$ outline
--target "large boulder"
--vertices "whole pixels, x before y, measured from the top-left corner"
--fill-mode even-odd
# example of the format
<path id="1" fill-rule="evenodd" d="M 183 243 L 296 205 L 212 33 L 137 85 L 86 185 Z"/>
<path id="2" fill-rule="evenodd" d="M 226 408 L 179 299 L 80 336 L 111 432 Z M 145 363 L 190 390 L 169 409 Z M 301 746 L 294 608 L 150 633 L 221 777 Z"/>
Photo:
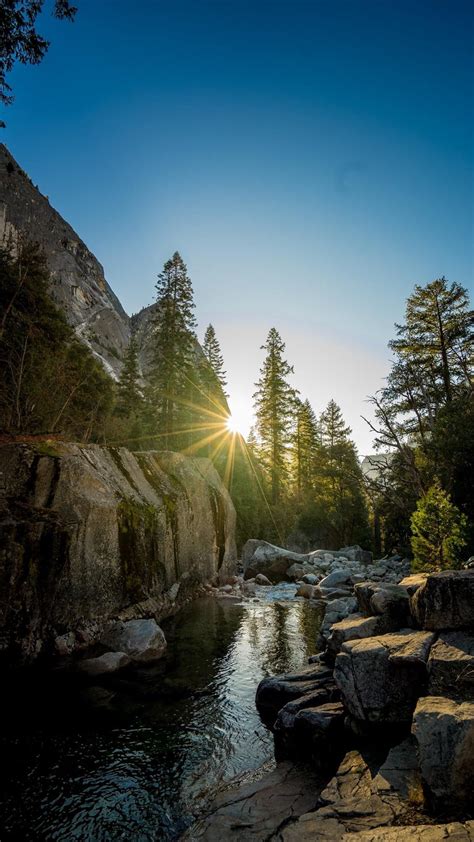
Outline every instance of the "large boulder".
<path id="1" fill-rule="evenodd" d="M 249 539 L 242 549 L 242 557 L 245 579 L 253 578 L 260 573 L 264 574 L 271 582 L 276 583 L 287 580 L 286 571 L 296 562 L 302 565 L 308 559 L 308 555 L 302 555 L 271 544 L 263 540 Z"/>
<path id="2" fill-rule="evenodd" d="M 427 679 L 427 663 L 429 652 L 435 636 L 428 632 L 417 632 L 408 629 L 392 634 L 387 634 L 344 643 L 335 663 L 334 678 L 349 711 L 356 720 L 372 723 L 402 723 L 410 721 L 419 696 L 425 690 Z"/>
<path id="3" fill-rule="evenodd" d="M 384 617 L 380 616 L 365 617 L 359 614 L 353 614 L 331 626 L 329 636 L 327 642 L 327 653 L 334 658 L 341 650 L 344 643 L 351 640 L 362 639 L 382 634 L 389 631 L 388 625 Z"/>
<path id="4" fill-rule="evenodd" d="M 410 625 L 411 621 L 409 596 L 406 588 L 400 585 L 389 583 L 369 582 L 355 583 L 354 590 L 361 611 L 365 616 L 382 615 L 386 616 L 389 623 L 395 628 L 405 628 Z"/>
<path id="5" fill-rule="evenodd" d="M 418 743 L 421 775 L 430 801 L 435 809 L 445 809 L 449 804 L 449 811 L 460 810 L 472 810 L 474 786 L 474 702 L 459 702 L 441 697 L 428 696 L 419 700 L 414 714 L 412 730 Z"/>
<path id="6" fill-rule="evenodd" d="M 474 700 L 474 634 L 461 631 L 442 632 L 438 639 L 431 648 L 428 664 L 429 679 L 428 692 L 435 696 L 446 696 L 451 698 L 469 701 Z"/>
<path id="7" fill-rule="evenodd" d="M 327 687 L 334 688 L 332 670 L 325 666 L 318 663 L 303 668 L 297 672 L 284 674 L 263 679 L 258 686 L 256 694 L 256 706 L 263 718 L 270 724 L 274 722 L 280 709 L 288 702 L 309 694 L 313 694 Z"/>
<path id="8" fill-rule="evenodd" d="M 315 705 L 302 707 L 295 714 L 289 727 L 284 725 L 286 718 L 279 715 L 275 724 L 275 753 L 278 760 L 291 758 L 297 760 L 311 757 L 318 770 L 326 773 L 334 771 L 343 753 L 345 738 L 345 731 L 344 724 L 346 713 L 343 705 L 339 702 L 334 701 Z"/>
<path id="9" fill-rule="evenodd" d="M 424 584 L 417 589 L 411 598 L 411 611 L 420 628 L 436 630 L 474 629 L 474 570 L 448 570 L 429 575 Z"/>
<path id="10" fill-rule="evenodd" d="M 137 619 L 124 622 L 118 621 L 112 624 L 104 634 L 100 642 L 114 652 L 125 653 L 131 661 L 143 663 L 159 660 L 165 652 L 167 643 L 163 632 L 154 619 Z"/>
<path id="11" fill-rule="evenodd" d="M 345 588 L 349 589 L 353 586 L 351 581 L 353 573 L 352 569 L 342 569 L 340 570 L 336 570 L 326 576 L 320 580 L 319 585 L 320 589 Z"/>

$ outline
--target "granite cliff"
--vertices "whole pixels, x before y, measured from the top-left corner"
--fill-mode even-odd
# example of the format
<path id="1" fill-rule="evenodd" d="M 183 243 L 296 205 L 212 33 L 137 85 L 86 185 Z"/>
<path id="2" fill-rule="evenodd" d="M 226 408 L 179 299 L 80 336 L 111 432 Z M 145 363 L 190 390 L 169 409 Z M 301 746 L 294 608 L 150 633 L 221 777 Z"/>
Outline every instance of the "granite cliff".
<path id="1" fill-rule="evenodd" d="M 124 449 L 53 442 L 35 446 L 24 444 L 3 445 L 0 449 L 0 633 L 3 652 L 32 659 L 42 652 L 55 651 L 64 654 L 92 645 L 108 621 L 148 617 L 159 620 L 189 599 L 201 585 L 222 574 L 235 572 L 235 512 L 230 497 L 209 460 L 170 452 L 145 452 L 133 454 Z"/>

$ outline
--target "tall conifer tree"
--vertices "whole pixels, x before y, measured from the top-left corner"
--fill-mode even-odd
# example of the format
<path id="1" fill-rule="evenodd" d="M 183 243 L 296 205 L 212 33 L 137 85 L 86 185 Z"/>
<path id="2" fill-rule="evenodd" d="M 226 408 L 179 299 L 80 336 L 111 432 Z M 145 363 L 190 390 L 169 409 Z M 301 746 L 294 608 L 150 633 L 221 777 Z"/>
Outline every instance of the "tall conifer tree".
<path id="1" fill-rule="evenodd" d="M 191 370 L 193 366 L 193 350 L 196 339 L 195 328 L 193 291 L 186 265 L 177 251 L 165 264 L 156 284 L 156 312 L 152 324 L 154 335 L 153 357 L 149 377 L 151 386 L 149 393 L 155 416 L 158 430 L 163 436 L 163 446 L 167 448 L 173 445 L 176 449 L 180 423 L 186 415 L 184 408 L 189 387 Z"/>
<path id="2" fill-rule="evenodd" d="M 288 381 L 288 376 L 293 373 L 293 368 L 284 358 L 285 345 L 276 329 L 272 328 L 269 333 L 266 342 L 262 347 L 267 353 L 260 373 L 260 377 L 256 384 L 257 390 L 254 395 L 256 423 L 256 427 L 259 438 L 259 453 L 269 480 L 272 503 L 278 503 L 288 472 L 288 448 L 291 438 L 291 429 L 296 393 Z"/>

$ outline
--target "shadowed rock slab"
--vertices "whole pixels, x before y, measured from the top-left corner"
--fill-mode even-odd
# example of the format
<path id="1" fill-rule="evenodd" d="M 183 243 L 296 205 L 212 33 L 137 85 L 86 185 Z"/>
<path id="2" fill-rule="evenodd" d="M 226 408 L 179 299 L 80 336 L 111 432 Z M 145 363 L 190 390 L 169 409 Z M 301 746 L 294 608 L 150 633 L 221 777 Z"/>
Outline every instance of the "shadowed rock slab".
<path id="1" fill-rule="evenodd" d="M 460 631 L 442 633 L 431 649 L 428 664 L 429 679 L 428 692 L 434 696 L 443 696 L 461 700 L 470 701 L 474 699 L 474 634 Z"/>
<path id="2" fill-rule="evenodd" d="M 416 621 L 421 628 L 433 630 L 446 630 L 469 629 L 474 628 L 474 570 L 449 570 L 427 576 L 425 583 L 415 592 L 411 599 L 411 611 Z"/>
<path id="3" fill-rule="evenodd" d="M 304 814 L 296 821 L 290 823 L 272 838 L 281 842 L 335 842 L 346 839 L 347 834 L 366 832 L 373 832 L 377 841 L 385 839 L 385 829 L 406 812 L 407 804 L 402 794 L 397 790 L 395 780 L 393 786 L 387 783 L 387 769 L 395 765 L 394 750 L 389 754 L 386 763 L 380 769 L 378 775 L 373 776 L 364 758 L 356 751 L 349 752 L 345 757 L 336 774 L 321 794 L 318 810 Z"/>
<path id="4" fill-rule="evenodd" d="M 101 638 L 101 643 L 116 652 L 126 653 L 130 660 L 143 663 L 158 660 L 164 654 L 167 644 L 164 634 L 154 619 L 138 619 L 125 622 L 116 621 Z"/>
<path id="5" fill-rule="evenodd" d="M 300 764 L 297 768 L 288 762 L 279 764 L 274 769 L 264 768 L 249 782 L 243 779 L 227 786 L 219 793 L 210 806 L 208 815 L 195 823 L 180 839 L 190 842 L 201 840 L 205 842 L 222 842 L 227 839 L 236 839 L 242 842 L 259 841 L 278 838 L 279 828 L 287 822 L 316 807 L 322 786 L 320 780 L 312 769 Z"/>
<path id="6" fill-rule="evenodd" d="M 318 693 L 328 687 L 332 689 L 335 688 L 332 672 L 328 667 L 318 663 L 301 669 L 298 673 L 289 673 L 263 679 L 258 686 L 256 694 L 256 705 L 263 718 L 268 722 L 274 722 L 280 709 L 288 702 L 310 694 Z"/>
<path id="7" fill-rule="evenodd" d="M 297 761 L 311 757 L 314 764 L 318 770 L 327 774 L 333 773 L 344 752 L 345 733 L 344 722 L 346 714 L 344 707 L 340 702 L 327 702 L 322 704 L 308 705 L 303 706 L 291 713 L 281 711 L 275 725 L 275 749 L 277 759 L 293 759 Z"/>
<path id="8" fill-rule="evenodd" d="M 78 664 L 78 669 L 85 674 L 92 676 L 96 676 L 114 673 L 127 666 L 131 663 L 130 657 L 123 652 L 108 652 L 98 657 L 81 660 Z"/>
<path id="9" fill-rule="evenodd" d="M 472 811 L 473 807 L 474 775 L 474 703 L 465 702 L 460 703 L 441 697 L 428 696 L 419 700 L 414 714 L 412 730 L 418 743 L 421 775 L 434 807 L 445 808 L 448 803 L 451 808 Z"/>
<path id="10" fill-rule="evenodd" d="M 428 632 L 417 632 L 407 629 L 395 634 L 387 634 L 360 640 L 354 640 L 343 644 L 342 651 L 337 655 L 334 673 L 334 678 L 342 694 L 343 699 L 349 711 L 356 719 L 368 722 L 384 722 L 397 723 L 410 721 L 418 698 L 425 687 L 427 679 L 427 662 L 431 645 L 436 637 Z"/>

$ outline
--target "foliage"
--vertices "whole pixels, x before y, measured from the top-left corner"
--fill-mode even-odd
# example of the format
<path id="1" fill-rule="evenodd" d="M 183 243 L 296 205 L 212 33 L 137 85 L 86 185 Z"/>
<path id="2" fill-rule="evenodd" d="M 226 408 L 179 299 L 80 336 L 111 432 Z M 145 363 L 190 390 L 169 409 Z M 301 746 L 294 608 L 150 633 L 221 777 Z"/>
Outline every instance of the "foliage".
<path id="1" fill-rule="evenodd" d="M 474 520 L 474 501 L 467 478 L 474 468 L 472 437 L 473 423 L 472 394 L 474 352 L 473 335 L 474 315 L 470 307 L 468 293 L 461 285 L 449 282 L 443 277 L 424 286 L 417 285 L 407 301 L 405 323 L 396 327 L 396 337 L 389 345 L 395 357 L 385 387 L 371 399 L 375 409 L 376 423 L 369 426 L 376 432 L 376 446 L 395 456 L 378 481 L 371 481 L 371 493 L 376 508 L 384 513 L 384 518 L 393 521 L 393 508 L 390 498 L 397 498 L 399 529 L 398 543 L 403 544 L 409 532 L 411 516 L 416 500 L 423 495 L 438 475 L 472 524 Z M 465 448 L 458 448 L 456 441 L 465 441 Z M 455 428 L 459 435 L 452 435 Z"/>
<path id="2" fill-rule="evenodd" d="M 19 244 L 17 257 L 0 249 L 0 423 L 3 431 L 13 434 L 26 433 L 61 433 L 85 441 L 99 437 L 105 420 L 110 412 L 113 396 L 112 381 L 87 348 L 77 340 L 61 311 L 53 304 L 49 294 L 49 273 L 43 256 L 36 245 Z"/>
<path id="3" fill-rule="evenodd" d="M 451 502 L 450 498 L 442 488 L 439 481 L 435 481 L 424 495 L 418 500 L 416 510 L 411 517 L 413 562 L 414 570 L 440 570 L 459 566 L 460 552 L 466 544 L 464 535 L 467 524 L 467 519 Z"/>
<path id="4" fill-rule="evenodd" d="M 193 291 L 191 281 L 187 273 L 187 268 L 178 252 L 175 252 L 172 258 L 165 263 L 156 285 L 156 312 L 152 321 L 153 339 L 153 358 L 149 376 L 149 386 L 147 393 L 152 435 L 161 435 L 164 449 L 171 447 L 177 450 L 178 437 L 185 428 L 186 416 L 185 404 L 190 402 L 190 376 L 193 365 L 193 354 L 195 339 L 195 328 Z"/>
<path id="5" fill-rule="evenodd" d="M 44 6 L 44 0 L 2 0 L 0 7 L 0 42 L 2 46 L 0 53 L 0 101 L 6 106 L 13 102 L 12 90 L 5 77 L 13 68 L 16 62 L 24 64 L 37 64 L 42 61 L 50 45 L 48 41 L 39 34 L 36 28 L 36 21 Z M 59 19 L 73 20 L 77 10 L 68 0 L 55 0 L 52 10 L 52 14 Z"/>
<path id="6" fill-rule="evenodd" d="M 262 347 L 267 353 L 256 386 L 257 390 L 254 395 L 256 422 L 256 427 L 259 438 L 259 458 L 266 474 L 271 493 L 272 503 L 277 503 L 288 477 L 288 449 L 291 439 L 291 424 L 295 403 L 296 392 L 286 379 L 294 370 L 283 357 L 285 345 L 276 329 L 272 328 L 269 333 L 266 342 Z"/>
<path id="7" fill-rule="evenodd" d="M 226 378 L 226 373 L 224 370 L 224 362 L 219 343 L 216 336 L 214 327 L 210 323 L 206 330 L 202 348 L 205 359 L 208 365 L 208 370 L 218 382 L 224 392 L 227 383 Z M 209 385 L 213 385 L 211 380 Z"/>

